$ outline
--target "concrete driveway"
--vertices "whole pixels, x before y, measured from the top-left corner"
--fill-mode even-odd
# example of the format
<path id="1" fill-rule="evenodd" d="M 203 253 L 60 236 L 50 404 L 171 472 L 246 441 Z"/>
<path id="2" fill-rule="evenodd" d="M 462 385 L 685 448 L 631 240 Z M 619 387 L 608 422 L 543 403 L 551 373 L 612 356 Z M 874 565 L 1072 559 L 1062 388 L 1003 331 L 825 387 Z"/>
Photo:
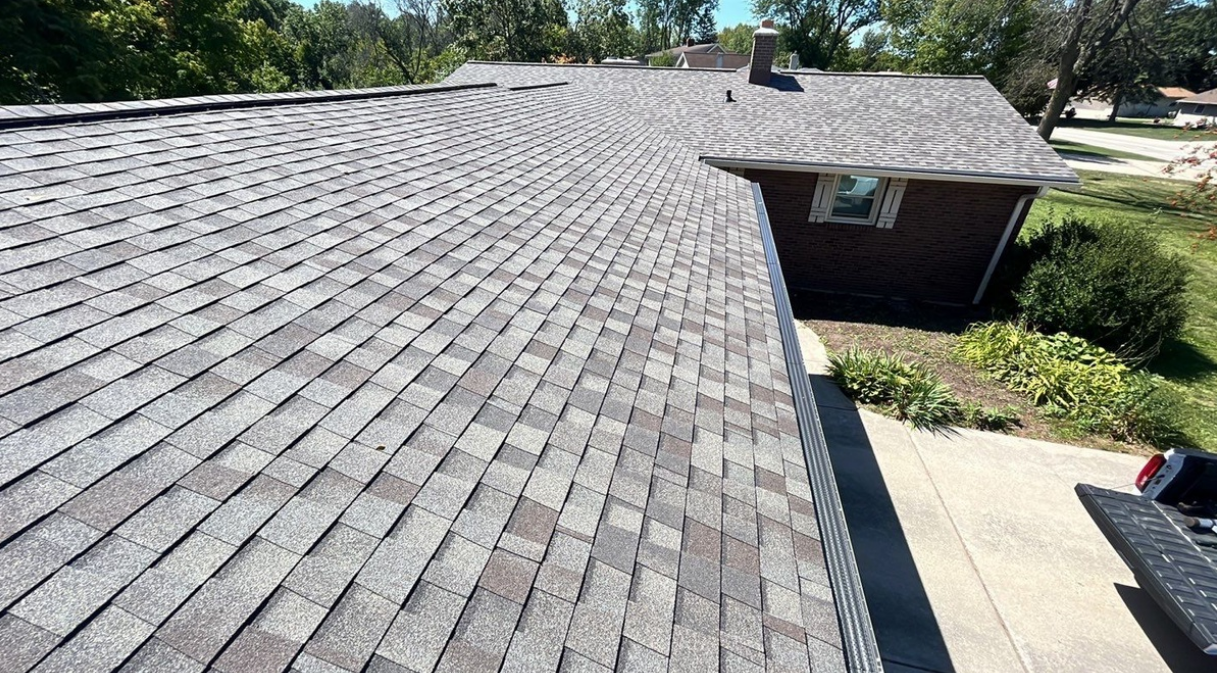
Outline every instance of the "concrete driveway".
<path id="1" fill-rule="evenodd" d="M 813 383 L 871 613 L 888 673 L 1013 672 L 1213 671 L 1217 661 L 1200 653 L 1137 585 L 1127 569 L 1086 514 L 1071 489 L 1079 481 L 1115 488 L 1128 488 L 1143 458 L 967 430 L 945 435 L 913 431 L 901 423 L 854 407 L 826 377 L 824 350 L 812 331 L 800 326 L 800 339 Z"/>
<path id="2" fill-rule="evenodd" d="M 1170 162 L 1183 155 L 1187 146 L 1191 144 L 1185 140 L 1175 141 L 1159 140 L 1106 132 L 1064 127 L 1055 129 L 1052 138 L 1138 154 L 1165 162 Z"/>
<path id="3" fill-rule="evenodd" d="M 1062 152 L 1062 156 L 1068 165 L 1076 170 L 1090 170 L 1131 175 L 1194 181 L 1205 171 L 1201 168 L 1183 167 L 1170 174 L 1163 172 L 1170 162 L 1187 154 L 1187 148 L 1194 144 L 1184 141 L 1168 141 L 1140 138 L 1132 136 L 1073 128 L 1057 128 L 1052 138 L 1144 155 L 1154 159 L 1148 160 L 1127 159 Z"/>

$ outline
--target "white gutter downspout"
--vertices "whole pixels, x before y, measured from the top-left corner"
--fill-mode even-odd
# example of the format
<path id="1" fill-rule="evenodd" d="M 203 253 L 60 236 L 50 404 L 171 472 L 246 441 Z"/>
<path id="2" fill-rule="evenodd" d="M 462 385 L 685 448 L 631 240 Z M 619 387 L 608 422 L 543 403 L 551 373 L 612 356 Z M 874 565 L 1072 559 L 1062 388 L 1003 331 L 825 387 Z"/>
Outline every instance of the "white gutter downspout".
<path id="1" fill-rule="evenodd" d="M 1051 187 L 1043 184 L 1035 193 L 1022 195 L 1018 200 L 981 282 L 974 298 L 973 304 L 980 303 L 1017 224 L 1024 211 L 1029 208 L 1028 204 L 1032 200 L 1046 195 Z"/>

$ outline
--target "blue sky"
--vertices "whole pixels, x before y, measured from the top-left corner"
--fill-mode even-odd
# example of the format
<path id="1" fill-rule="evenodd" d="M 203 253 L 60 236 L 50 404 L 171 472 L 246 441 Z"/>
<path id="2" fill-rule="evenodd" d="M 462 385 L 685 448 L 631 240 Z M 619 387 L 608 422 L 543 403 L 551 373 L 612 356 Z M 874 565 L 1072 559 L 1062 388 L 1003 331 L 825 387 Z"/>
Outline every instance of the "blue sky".
<path id="1" fill-rule="evenodd" d="M 750 23 L 754 21 L 751 11 L 751 0 L 720 0 L 716 16 L 718 28 L 733 26 L 739 23 Z M 294 0 L 299 4 L 310 7 L 316 4 L 317 0 Z"/>
<path id="2" fill-rule="evenodd" d="M 747 0 L 720 0 L 719 8 L 716 13 L 716 19 L 718 28 L 730 27 L 742 23 L 752 23 L 754 20 L 751 9 L 751 3 Z"/>

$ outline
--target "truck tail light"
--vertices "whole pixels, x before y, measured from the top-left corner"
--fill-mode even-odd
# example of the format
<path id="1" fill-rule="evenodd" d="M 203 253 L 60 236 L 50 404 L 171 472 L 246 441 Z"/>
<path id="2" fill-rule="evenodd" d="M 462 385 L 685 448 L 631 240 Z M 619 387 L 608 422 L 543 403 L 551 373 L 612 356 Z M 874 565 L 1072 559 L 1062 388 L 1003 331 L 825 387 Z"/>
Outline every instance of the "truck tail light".
<path id="1" fill-rule="evenodd" d="M 1143 492 L 1151 479 L 1156 475 L 1162 466 L 1166 463 L 1166 459 L 1164 455 L 1160 453 L 1152 456 L 1142 468 L 1136 478 L 1135 485 L 1138 490 Z"/>

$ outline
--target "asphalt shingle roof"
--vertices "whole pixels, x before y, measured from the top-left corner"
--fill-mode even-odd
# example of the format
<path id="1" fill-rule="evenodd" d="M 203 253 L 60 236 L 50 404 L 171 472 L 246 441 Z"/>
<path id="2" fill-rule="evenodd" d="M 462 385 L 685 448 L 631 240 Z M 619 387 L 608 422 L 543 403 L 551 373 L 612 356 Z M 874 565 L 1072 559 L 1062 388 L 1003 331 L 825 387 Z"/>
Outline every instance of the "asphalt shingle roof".
<path id="1" fill-rule="evenodd" d="M 703 157 L 742 161 L 804 164 L 828 168 L 897 170 L 931 175 L 939 173 L 1042 183 L 1077 183 L 1076 175 L 984 78 L 846 73 L 775 73 L 769 87 L 748 84 L 747 71 L 729 72 L 669 68 L 468 62 L 445 81 L 452 84 L 493 83 L 514 87 L 564 82 L 611 105 L 611 113 L 638 116 L 679 139 Z M 725 103 L 728 89 L 736 102 Z"/>
<path id="2" fill-rule="evenodd" d="M 524 92 L 488 88 L 0 130 L 0 668 L 6 670 L 249 671 L 549 670 L 614 668 L 840 670 L 842 645 L 752 193 L 746 181 L 716 170 L 642 120 L 602 116 L 602 104 L 567 87 Z"/>
<path id="3" fill-rule="evenodd" d="M 1208 103 L 1217 103 L 1217 89 L 1213 89 L 1197 94 L 1190 94 L 1179 102 L 1192 103 L 1199 103 L 1203 104 Z"/>

